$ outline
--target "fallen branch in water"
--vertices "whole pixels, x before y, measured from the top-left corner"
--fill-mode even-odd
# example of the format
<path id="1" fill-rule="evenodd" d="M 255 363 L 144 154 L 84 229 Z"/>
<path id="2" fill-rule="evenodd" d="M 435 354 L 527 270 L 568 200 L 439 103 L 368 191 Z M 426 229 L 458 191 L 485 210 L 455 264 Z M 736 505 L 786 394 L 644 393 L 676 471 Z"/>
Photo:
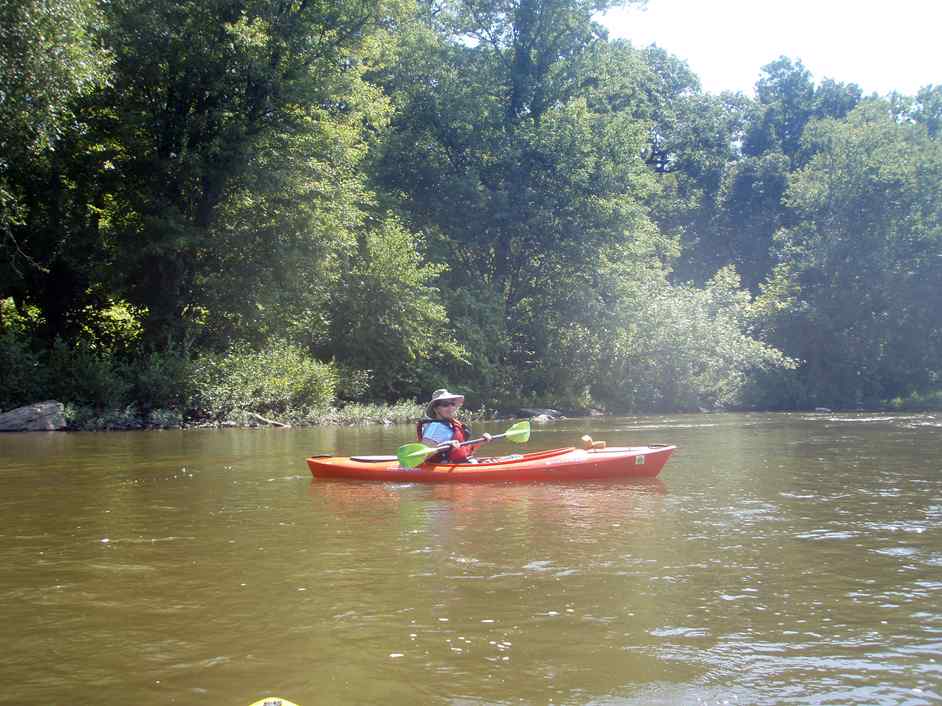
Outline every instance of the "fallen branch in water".
<path id="1" fill-rule="evenodd" d="M 268 419 L 256 413 L 252 412 L 248 412 L 247 415 L 249 418 L 253 418 L 266 424 L 272 426 L 284 428 L 290 428 L 291 425 L 273 420 Z"/>

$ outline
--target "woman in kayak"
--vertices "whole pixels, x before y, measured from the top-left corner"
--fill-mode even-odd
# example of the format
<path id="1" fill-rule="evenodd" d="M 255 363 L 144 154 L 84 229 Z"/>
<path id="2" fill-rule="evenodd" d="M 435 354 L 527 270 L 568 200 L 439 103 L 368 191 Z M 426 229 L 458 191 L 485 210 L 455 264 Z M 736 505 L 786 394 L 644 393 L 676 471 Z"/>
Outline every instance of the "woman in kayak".
<path id="1" fill-rule="evenodd" d="M 435 448 L 446 444 L 452 447 L 443 450 L 429 459 L 434 462 L 459 463 L 472 463 L 477 461 L 471 456 L 478 445 L 461 446 L 461 443 L 472 438 L 470 427 L 455 418 L 456 411 L 464 403 L 464 396 L 450 393 L 445 389 L 439 389 L 434 392 L 426 409 L 426 416 L 417 423 L 417 437 L 424 445 Z M 482 437 L 485 443 L 490 440 L 491 435 L 485 432 Z"/>

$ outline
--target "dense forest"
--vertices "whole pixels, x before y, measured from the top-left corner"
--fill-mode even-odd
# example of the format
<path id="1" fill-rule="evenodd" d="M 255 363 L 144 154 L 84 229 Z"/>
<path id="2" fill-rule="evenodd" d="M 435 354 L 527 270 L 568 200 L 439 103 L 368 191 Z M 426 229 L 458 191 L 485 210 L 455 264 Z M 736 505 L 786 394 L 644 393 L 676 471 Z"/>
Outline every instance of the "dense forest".
<path id="1" fill-rule="evenodd" d="M 316 419 L 344 405 L 423 399 L 438 386 L 461 389 L 474 409 L 523 404 L 627 412 L 749 408 L 788 409 L 939 405 L 942 392 L 942 85 L 927 86 L 914 95 L 865 96 L 857 85 L 814 79 L 798 58 L 782 57 L 761 69 L 754 96 L 704 93 L 685 61 L 660 49 L 609 39 L 598 20 L 607 0 L 0 0 L 0 410 L 51 397 L 100 415 L 109 409 L 153 419 L 223 418 L 241 409 L 293 420 Z"/>

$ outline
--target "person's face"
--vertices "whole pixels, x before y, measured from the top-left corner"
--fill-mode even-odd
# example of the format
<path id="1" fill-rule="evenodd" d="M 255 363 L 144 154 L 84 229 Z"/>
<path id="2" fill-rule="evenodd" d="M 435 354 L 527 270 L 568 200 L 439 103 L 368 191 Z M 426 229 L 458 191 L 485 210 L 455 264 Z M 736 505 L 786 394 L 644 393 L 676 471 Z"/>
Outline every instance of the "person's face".
<path id="1" fill-rule="evenodd" d="M 437 413 L 440 417 L 448 419 L 454 416 L 458 406 L 455 400 L 449 400 L 447 401 L 437 402 L 435 408 Z"/>

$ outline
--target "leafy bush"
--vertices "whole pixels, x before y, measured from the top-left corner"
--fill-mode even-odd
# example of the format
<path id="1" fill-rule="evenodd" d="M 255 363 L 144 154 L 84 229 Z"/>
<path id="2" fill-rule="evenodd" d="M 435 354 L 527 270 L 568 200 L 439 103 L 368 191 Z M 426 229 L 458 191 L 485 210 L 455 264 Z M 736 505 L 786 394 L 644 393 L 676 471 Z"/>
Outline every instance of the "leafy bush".
<path id="1" fill-rule="evenodd" d="M 273 341 L 263 351 L 253 351 L 244 346 L 232 349 L 225 355 L 204 355 L 195 362 L 196 403 L 204 414 L 212 418 L 221 419 L 234 412 L 251 412 L 278 415 L 293 411 L 314 409 L 330 405 L 334 399 L 338 376 L 333 366 L 315 360 L 298 347 L 283 341 Z"/>
<path id="2" fill-rule="evenodd" d="M 6 410 L 39 401 L 46 396 L 45 392 L 48 379 L 48 373 L 41 356 L 31 349 L 28 338 L 15 330 L 0 333 L 0 410 Z"/>
<path id="3" fill-rule="evenodd" d="M 337 374 L 337 380 L 336 395 L 338 399 L 349 401 L 363 401 L 368 397 L 373 377 L 372 371 L 358 369 L 334 362 L 333 365 Z"/>
<path id="4" fill-rule="evenodd" d="M 942 389 L 936 389 L 923 392 L 922 393 L 914 392 L 905 397 L 897 397 L 887 402 L 886 406 L 895 411 L 911 411 L 942 410 Z"/>
<path id="5" fill-rule="evenodd" d="M 168 428 L 180 428 L 184 426 L 184 418 L 181 412 L 177 410 L 159 409 L 152 409 L 148 415 L 147 422 L 149 427 L 153 427 L 165 429 Z"/>
<path id="6" fill-rule="evenodd" d="M 66 404 L 64 413 L 69 429 L 83 431 L 124 430 L 133 430 L 142 429 L 146 426 L 135 404 L 130 404 L 123 408 L 101 408 L 97 409 L 89 406 Z"/>
<path id="7" fill-rule="evenodd" d="M 154 352 L 143 358 L 135 367 L 133 387 L 133 395 L 144 412 L 160 409 L 182 411 L 188 407 L 196 391 L 193 379 L 194 365 L 188 357 L 178 352 Z"/>
<path id="8" fill-rule="evenodd" d="M 54 398 L 93 408 L 100 411 L 122 408 L 131 401 L 130 396 L 131 387 L 129 367 L 119 361 L 110 353 L 96 350 L 83 341 L 77 342 L 73 348 L 60 339 L 56 339 L 49 357 L 50 393 Z"/>
<path id="9" fill-rule="evenodd" d="M 371 404 L 357 403 L 347 404 L 342 407 L 323 410 L 315 416 L 304 419 L 291 420 L 297 423 L 351 425 L 379 423 L 388 424 L 411 424 L 423 416 L 424 406 L 409 400 L 392 404 Z"/>
<path id="10" fill-rule="evenodd" d="M 596 383 L 592 385 L 592 397 L 617 410 L 658 410 L 733 407 L 743 404 L 751 380 L 759 371 L 795 368 L 796 362 L 754 336 L 753 306 L 749 293 L 740 289 L 738 277 L 732 268 L 721 269 L 705 288 L 651 283 L 645 295 L 616 308 L 612 321 L 618 328 L 608 331 L 604 339 L 606 344 L 599 352 Z"/>

